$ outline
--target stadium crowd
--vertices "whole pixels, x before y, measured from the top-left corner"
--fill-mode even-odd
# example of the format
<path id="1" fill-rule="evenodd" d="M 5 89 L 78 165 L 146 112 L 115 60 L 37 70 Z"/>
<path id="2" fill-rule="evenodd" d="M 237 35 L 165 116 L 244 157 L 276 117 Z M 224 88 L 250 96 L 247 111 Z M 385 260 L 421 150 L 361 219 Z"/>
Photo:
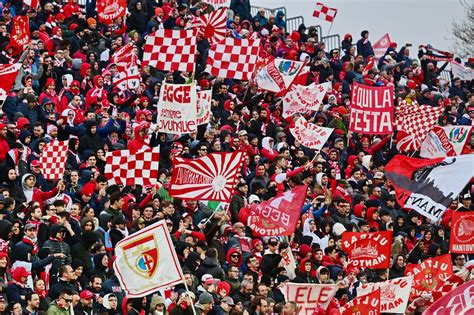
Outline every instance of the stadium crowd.
<path id="1" fill-rule="evenodd" d="M 293 138 L 289 129 L 294 120 L 282 118 L 282 100 L 273 93 L 261 91 L 250 81 L 217 78 L 204 71 L 210 43 L 204 38 L 198 38 L 196 73 L 164 73 L 152 68 L 140 67 L 141 83 L 136 90 L 122 92 L 111 84 L 118 68 L 109 61 L 115 50 L 129 42 L 134 43 L 140 60 L 145 37 L 160 28 L 182 29 L 196 17 L 211 11 L 211 5 L 197 1 L 129 0 L 126 18 L 117 18 L 110 26 L 98 22 L 95 0 L 80 8 L 76 0 L 60 1 L 41 0 L 37 9 L 30 8 L 21 0 L 3 0 L 0 4 L 0 64 L 21 63 L 20 72 L 3 105 L 0 131 L 0 314 L 193 314 L 192 303 L 197 314 L 296 314 L 299 306 L 293 301 L 286 301 L 280 289 L 289 281 L 301 283 L 335 283 L 340 286 L 326 313 L 337 314 L 339 307 L 356 296 L 356 288 L 363 282 L 377 282 L 404 276 L 405 263 L 417 263 L 449 252 L 450 220 L 453 211 L 472 211 L 471 183 L 450 206 L 439 223 L 431 222 L 416 212 L 400 208 L 384 173 L 384 167 L 397 152 L 395 135 L 375 136 L 348 133 L 351 82 L 375 86 L 395 86 L 397 105 L 400 101 L 445 107 L 438 125 L 474 125 L 474 96 L 472 83 L 453 78 L 449 81 L 440 76 L 447 63 L 434 61 L 426 57 L 437 54 L 428 46 L 420 46 L 417 52 L 408 44 L 392 43 L 375 68 L 363 74 L 368 56 L 374 55 L 368 31 L 345 35 L 340 47 L 327 51 L 315 27 L 302 25 L 295 31 L 287 33 L 283 11 L 269 17 L 263 9 L 252 17 L 249 0 L 231 0 L 227 36 L 261 38 L 261 59 L 270 56 L 309 61 L 310 69 L 307 84 L 331 82 L 332 87 L 319 110 L 305 116 L 309 122 L 336 129 L 318 156 Z M 138 299 L 127 299 L 112 268 L 115 244 L 125 237 L 160 220 L 166 220 L 190 291 L 181 285 Z M 175 199 L 168 192 L 173 156 L 192 158 L 215 152 L 240 151 L 246 152 L 239 182 L 226 211 L 215 211 L 201 201 Z M 198 132 L 179 136 L 160 133 L 155 123 L 161 82 L 185 83 L 192 74 L 201 90 L 212 89 L 212 116 L 209 124 L 199 126 Z M 256 237 L 239 216 L 242 208 L 265 201 L 290 188 L 304 183 L 309 187 L 298 228 L 291 237 Z M 109 185 L 104 173 L 106 152 L 124 149 L 136 150 L 144 146 L 160 146 L 159 185 L 149 187 Z M 341 234 L 345 231 L 382 231 L 393 230 L 391 269 L 380 270 L 347 268 L 347 254 L 341 250 Z M 66 176 L 58 181 L 46 181 L 40 167 L 39 157 L 47 144 L 56 140 L 69 140 Z M 9 36 L 14 15 L 29 16 L 31 41 L 23 51 L 11 45 Z M 282 254 L 292 250 L 297 263 L 296 276 L 291 281 L 282 263 Z M 452 255 L 454 270 L 462 270 L 470 255 Z M 474 137 L 471 133 L 463 153 L 473 153 Z M 327 236 L 327 244 L 321 249 L 320 240 Z"/>

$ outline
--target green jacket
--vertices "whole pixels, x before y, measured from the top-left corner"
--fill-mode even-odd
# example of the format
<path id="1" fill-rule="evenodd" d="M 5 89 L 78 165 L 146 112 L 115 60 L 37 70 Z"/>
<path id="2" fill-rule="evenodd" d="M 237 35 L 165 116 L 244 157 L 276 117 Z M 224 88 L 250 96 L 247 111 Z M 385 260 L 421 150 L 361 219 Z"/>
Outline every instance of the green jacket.
<path id="1" fill-rule="evenodd" d="M 50 306 L 47 311 L 47 315 L 69 315 L 71 314 L 69 309 L 64 309 L 59 307 L 56 300 L 52 302 L 51 301 Z"/>

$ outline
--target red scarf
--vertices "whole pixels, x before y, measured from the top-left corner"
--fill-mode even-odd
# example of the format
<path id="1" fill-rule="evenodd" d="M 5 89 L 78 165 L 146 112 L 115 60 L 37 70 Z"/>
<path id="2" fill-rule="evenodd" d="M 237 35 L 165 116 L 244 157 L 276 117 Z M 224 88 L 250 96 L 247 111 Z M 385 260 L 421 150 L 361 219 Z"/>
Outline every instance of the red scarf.
<path id="1" fill-rule="evenodd" d="M 29 244 L 33 246 L 32 254 L 35 255 L 37 254 L 39 249 L 37 240 L 34 241 L 29 238 L 26 236 L 24 236 L 22 240 L 24 243 Z"/>

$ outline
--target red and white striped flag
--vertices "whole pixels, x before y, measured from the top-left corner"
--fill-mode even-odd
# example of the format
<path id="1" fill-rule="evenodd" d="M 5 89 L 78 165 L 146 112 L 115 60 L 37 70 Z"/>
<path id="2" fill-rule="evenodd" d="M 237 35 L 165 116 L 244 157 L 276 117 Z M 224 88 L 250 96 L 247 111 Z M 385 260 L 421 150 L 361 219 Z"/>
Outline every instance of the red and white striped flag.
<path id="1" fill-rule="evenodd" d="M 189 159 L 179 158 L 174 159 L 172 175 L 169 192 L 171 196 L 182 199 L 211 200 L 229 202 L 238 179 L 238 175 L 241 168 L 243 156 L 243 152 L 233 152 L 231 153 L 213 153 L 193 160 Z"/>
<path id="2" fill-rule="evenodd" d="M 373 50 L 376 58 L 379 59 L 383 56 L 389 47 L 391 43 L 391 41 L 390 37 L 388 33 L 385 33 L 381 38 L 372 45 Z"/>
<path id="3" fill-rule="evenodd" d="M 31 8 L 36 10 L 39 4 L 39 0 L 24 0 L 23 3 L 25 5 L 26 5 Z"/>
<path id="4" fill-rule="evenodd" d="M 143 48 L 143 57 L 142 66 L 148 65 L 154 67 L 159 70 L 166 71 L 181 71 L 194 72 L 196 55 L 196 36 L 193 35 L 193 30 L 180 30 L 160 29 L 146 38 L 146 42 Z"/>
<path id="5" fill-rule="evenodd" d="M 43 151 L 39 159 L 40 165 L 43 175 L 45 179 L 50 180 L 59 179 L 63 177 L 65 171 L 66 163 L 69 151 L 68 148 L 68 141 L 54 141 L 49 143 Z"/>
<path id="6" fill-rule="evenodd" d="M 197 28 L 197 33 L 201 35 L 207 39 L 211 45 L 218 43 L 224 40 L 226 36 L 226 28 L 227 12 L 227 8 L 222 8 L 207 14 L 206 14 L 196 19 L 193 23 L 193 27 Z"/>
<path id="7" fill-rule="evenodd" d="M 111 61 L 111 63 L 116 65 L 119 72 L 125 71 L 129 68 L 137 65 L 137 56 L 135 52 L 134 45 L 131 43 L 129 43 L 125 45 L 116 50 L 112 56 Z"/>
<path id="8" fill-rule="evenodd" d="M 3 103 L 6 99 L 14 83 L 20 69 L 21 65 L 20 63 L 15 63 L 17 64 L 0 64 L 0 77 L 2 78 L 0 81 L 0 103 Z"/>
<path id="9" fill-rule="evenodd" d="M 438 117 L 442 114 L 444 107 L 435 107 L 427 105 L 409 105 L 405 102 L 402 102 L 396 109 L 396 115 L 395 124 L 398 131 L 397 136 L 397 149 L 400 151 L 408 151 L 419 150 L 423 141 L 438 121 Z"/>
<path id="10" fill-rule="evenodd" d="M 137 185 L 141 185 L 143 186 L 156 184 L 158 179 L 160 152 L 160 147 L 148 148 L 144 150 L 140 150 L 132 155 L 129 150 L 117 150 L 106 154 L 106 164 L 104 174 L 109 181 L 109 184 Z"/>
<path id="11" fill-rule="evenodd" d="M 254 71 L 260 47 L 260 40 L 239 39 L 228 37 L 222 42 L 211 46 L 207 62 L 206 72 L 218 77 L 241 80 L 249 80 L 251 77 Z"/>
<path id="12" fill-rule="evenodd" d="M 316 6 L 316 7 L 313 13 L 313 16 L 318 18 L 323 19 L 329 22 L 333 22 L 334 18 L 336 17 L 338 10 L 334 8 L 328 7 L 323 4 L 317 1 Z"/>

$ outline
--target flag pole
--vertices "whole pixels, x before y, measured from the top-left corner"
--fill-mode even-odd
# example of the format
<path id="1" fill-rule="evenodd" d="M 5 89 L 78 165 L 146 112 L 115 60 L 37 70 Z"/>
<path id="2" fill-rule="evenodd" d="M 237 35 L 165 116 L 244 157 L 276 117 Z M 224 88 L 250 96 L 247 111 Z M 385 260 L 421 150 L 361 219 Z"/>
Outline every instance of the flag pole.
<path id="1" fill-rule="evenodd" d="M 191 302 L 192 309 L 193 313 L 193 315 L 197 315 L 196 312 L 195 308 L 194 303 L 189 295 L 186 292 L 186 295 L 190 298 Z M 187 292 L 191 292 L 188 287 L 183 275 L 183 279 L 182 279 Z"/>
<path id="2" fill-rule="evenodd" d="M 328 32 L 327 36 L 329 36 L 333 25 L 333 21 L 331 21 L 331 24 L 329 29 Z"/>

